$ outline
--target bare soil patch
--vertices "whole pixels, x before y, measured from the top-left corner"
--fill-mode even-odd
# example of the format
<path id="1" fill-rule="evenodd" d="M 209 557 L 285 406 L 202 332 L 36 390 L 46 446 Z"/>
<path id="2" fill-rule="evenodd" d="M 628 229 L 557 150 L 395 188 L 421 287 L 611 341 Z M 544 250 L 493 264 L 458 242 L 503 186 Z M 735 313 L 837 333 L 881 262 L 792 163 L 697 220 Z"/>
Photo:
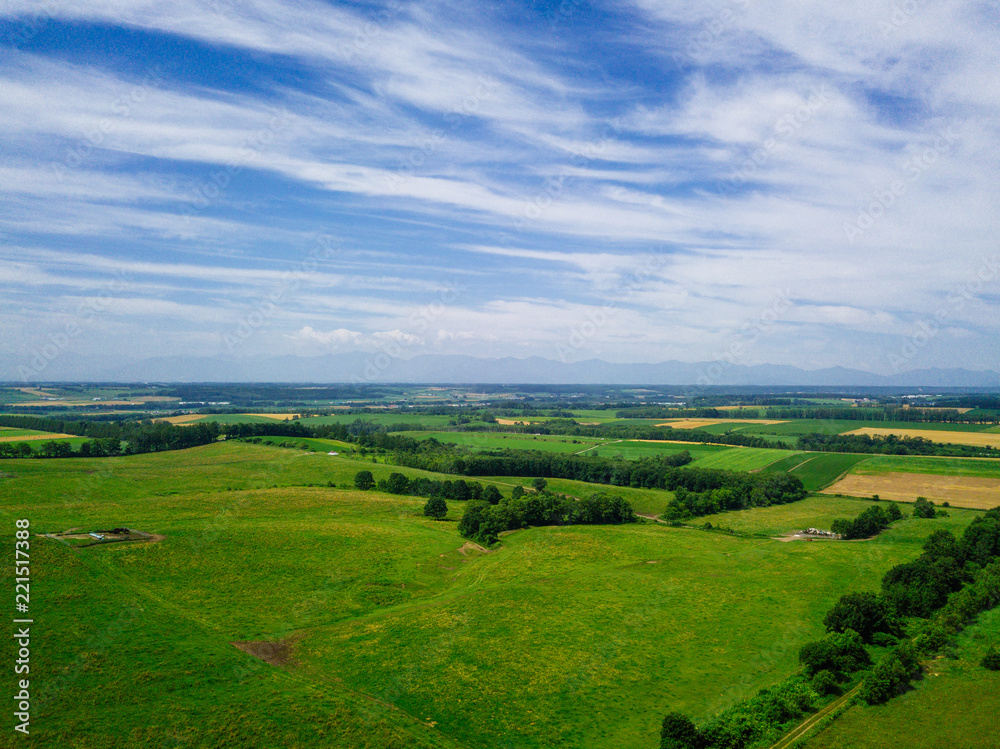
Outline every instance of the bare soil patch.
<path id="1" fill-rule="evenodd" d="M 474 550 L 483 553 L 490 553 L 490 551 L 484 547 L 471 541 L 468 541 L 456 551 L 463 555 L 467 555 L 469 551 Z"/>
<path id="2" fill-rule="evenodd" d="M 934 430 L 912 429 L 901 429 L 864 427 L 846 433 L 853 435 L 860 435 L 881 436 L 894 435 L 902 437 L 920 437 L 935 442 L 1000 448 L 1000 434 L 984 432 L 969 432 Z"/>
<path id="3" fill-rule="evenodd" d="M 166 536 L 159 534 L 153 534 L 123 527 L 119 527 L 107 530 L 83 531 L 79 528 L 72 528 L 62 532 L 45 534 L 47 537 L 66 542 L 77 548 L 81 548 L 112 543 L 131 542 L 154 543 L 162 541 Z"/>
<path id="4" fill-rule="evenodd" d="M 870 496 L 877 493 L 881 499 L 912 502 L 919 496 L 938 502 L 947 501 L 953 506 L 974 509 L 990 509 L 1000 505 L 1000 479 L 911 473 L 892 473 L 875 475 L 849 475 L 821 492 L 825 494 L 842 494 L 850 496 Z"/>
<path id="5" fill-rule="evenodd" d="M 231 645 L 249 654 L 274 666 L 283 667 L 294 662 L 294 646 L 295 642 L 293 636 L 279 641 L 232 641 Z"/>

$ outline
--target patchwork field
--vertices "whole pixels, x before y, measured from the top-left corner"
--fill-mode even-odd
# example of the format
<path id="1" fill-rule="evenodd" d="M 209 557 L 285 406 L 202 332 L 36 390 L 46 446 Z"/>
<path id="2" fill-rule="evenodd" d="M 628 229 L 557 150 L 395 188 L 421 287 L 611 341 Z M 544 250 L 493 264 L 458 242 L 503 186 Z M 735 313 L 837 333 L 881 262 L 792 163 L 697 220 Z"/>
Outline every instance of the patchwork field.
<path id="1" fill-rule="evenodd" d="M 105 459 L 5 460 L 0 478 L 0 513 L 31 519 L 33 533 L 126 526 L 165 537 L 158 543 L 121 543 L 74 550 L 52 539 L 32 538 L 33 612 L 40 622 L 34 665 L 39 675 L 31 744 L 42 747 L 257 747 L 261 746 L 404 747 L 552 746 L 639 749 L 655 748 L 662 714 L 674 708 L 702 720 L 794 672 L 800 645 L 821 635 L 825 610 L 847 590 L 874 589 L 887 568 L 918 554 L 923 539 L 939 528 L 961 529 L 975 513 L 958 511 L 940 521 L 907 520 L 867 544 L 785 543 L 659 525 L 539 527 L 506 534 L 499 548 L 486 554 L 468 546 L 455 530 L 464 505 L 451 502 L 447 521 L 435 522 L 421 516 L 422 499 L 330 488 L 348 482 L 363 465 L 379 478 L 396 469 L 413 476 L 433 474 L 310 452 L 228 442 L 181 451 Z M 815 516 L 823 502 L 835 502 L 838 511 L 868 503 L 814 498 Z M 776 516 L 754 521 L 762 529 L 792 522 Z M 5 562 L 2 574 L 9 587 L 13 566 Z M 267 655 L 277 666 L 255 657 L 243 649 Z"/>

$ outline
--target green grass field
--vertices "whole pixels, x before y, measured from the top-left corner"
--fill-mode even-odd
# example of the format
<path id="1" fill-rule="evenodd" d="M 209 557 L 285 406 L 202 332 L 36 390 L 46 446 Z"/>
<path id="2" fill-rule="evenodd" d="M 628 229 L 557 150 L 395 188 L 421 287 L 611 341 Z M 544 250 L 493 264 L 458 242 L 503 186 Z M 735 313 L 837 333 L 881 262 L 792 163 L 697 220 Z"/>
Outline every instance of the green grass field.
<path id="1" fill-rule="evenodd" d="M 884 474 L 897 472 L 993 478 L 1000 478 L 1000 460 L 986 459 L 939 457 L 872 455 L 853 468 L 852 473 L 873 474 Z"/>
<path id="2" fill-rule="evenodd" d="M 620 456 L 630 460 L 676 454 L 687 450 L 695 460 L 733 449 L 731 447 L 707 444 L 659 442 L 629 440 L 613 440 L 583 454 L 604 457 L 615 457 Z"/>
<path id="3" fill-rule="evenodd" d="M 736 447 L 723 450 L 699 459 L 693 464 L 694 467 L 719 469 L 739 471 L 753 471 L 762 469 L 771 464 L 788 457 L 789 451 L 777 449 Z"/>
<path id="4" fill-rule="evenodd" d="M 870 456 L 854 454 L 822 453 L 811 453 L 812 457 L 797 465 L 788 468 L 788 472 L 800 478 L 808 491 L 817 491 L 833 483 L 856 466 L 867 460 Z"/>
<path id="5" fill-rule="evenodd" d="M 30 517 L 33 532 L 123 525 L 166 536 L 154 544 L 116 544 L 74 550 L 53 540 L 32 538 L 32 611 L 38 618 L 33 665 L 41 700 L 33 717 L 32 744 L 45 747 L 393 746 L 653 747 L 663 713 L 678 708 L 700 721 L 794 672 L 798 646 L 821 635 L 824 611 L 847 590 L 873 589 L 889 566 L 917 555 L 922 538 L 940 527 L 959 529 L 973 514 L 956 512 L 942 521 L 912 521 L 865 544 L 791 543 L 733 537 L 657 524 L 536 528 L 508 534 L 494 552 L 465 551 L 455 526 L 463 506 L 453 502 L 447 522 L 433 522 L 421 516 L 422 499 L 329 489 L 324 482 L 347 483 L 362 466 L 380 477 L 395 469 L 414 476 L 427 473 L 303 451 L 234 443 L 218 443 L 190 450 L 97 460 L 5 461 L 0 482 L 0 510 L 11 534 L 15 517 Z M 229 645 L 244 640 L 285 641 L 289 658 L 281 667 L 266 664 Z M 13 544 L 7 543 L 3 575 L 9 587 Z"/>
<path id="6" fill-rule="evenodd" d="M 1000 608 L 980 615 L 978 623 L 965 630 L 958 638 L 956 659 L 942 658 L 928 664 L 923 678 L 915 682 L 911 690 L 879 706 L 856 705 L 802 745 L 803 749 L 852 749 L 856 747 L 924 749 L 939 749 L 943 747 L 961 747 L 965 749 L 994 749 L 998 746 L 1000 703 L 1000 672 L 987 671 L 979 664 L 989 646 L 1000 648 Z"/>
<path id="7" fill-rule="evenodd" d="M 412 437 L 419 440 L 433 437 L 440 442 L 458 445 L 475 450 L 515 449 L 520 450 L 535 450 L 548 452 L 577 453 L 595 445 L 603 444 L 604 440 L 589 438 L 582 438 L 554 435 L 541 435 L 537 436 L 494 432 L 400 432 L 400 434 Z"/>

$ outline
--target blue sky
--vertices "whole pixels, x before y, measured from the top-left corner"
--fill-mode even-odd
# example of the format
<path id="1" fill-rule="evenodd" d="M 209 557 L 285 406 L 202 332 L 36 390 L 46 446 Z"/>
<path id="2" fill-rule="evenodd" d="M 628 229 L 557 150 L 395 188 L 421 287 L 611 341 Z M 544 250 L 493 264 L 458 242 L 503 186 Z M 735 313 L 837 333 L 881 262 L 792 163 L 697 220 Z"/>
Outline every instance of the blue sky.
<path id="1" fill-rule="evenodd" d="M 11 372 L 40 353 L 142 358 L 164 355 L 235 356 L 381 351 L 404 357 L 433 352 L 641 363 L 668 360 L 790 364 L 809 369 L 838 365 L 883 373 L 935 366 L 994 369 L 1000 357 L 998 211 L 1000 98 L 1000 13 L 993 2 L 779 0 L 459 3 L 455 2 L 156 2 L 101 0 L 36 3 L 0 1 L 0 190 L 1 357 Z"/>

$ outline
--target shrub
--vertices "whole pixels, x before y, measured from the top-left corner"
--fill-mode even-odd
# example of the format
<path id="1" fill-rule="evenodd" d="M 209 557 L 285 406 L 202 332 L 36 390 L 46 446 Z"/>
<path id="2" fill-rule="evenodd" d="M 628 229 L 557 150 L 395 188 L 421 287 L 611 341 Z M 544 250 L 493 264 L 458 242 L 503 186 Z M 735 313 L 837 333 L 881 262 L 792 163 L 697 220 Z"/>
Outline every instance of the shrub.
<path id="1" fill-rule="evenodd" d="M 661 749 L 696 749 L 701 746 L 701 738 L 695 725 L 688 717 L 678 712 L 671 712 L 664 717 L 661 729 Z"/>
<path id="2" fill-rule="evenodd" d="M 826 669 L 836 674 L 846 674 L 865 667 L 871 663 L 870 656 L 859 634 L 850 629 L 841 634 L 831 634 L 822 640 L 808 643 L 800 649 L 799 659 L 805 667 L 807 674 L 813 674 Z"/>
<path id="3" fill-rule="evenodd" d="M 914 506 L 913 513 L 913 517 L 933 519 L 936 514 L 934 503 L 923 497 L 917 497 Z"/>
<path id="4" fill-rule="evenodd" d="M 992 646 L 981 661 L 981 665 L 985 668 L 992 671 L 1000 671 L 1000 653 Z"/>
<path id="5" fill-rule="evenodd" d="M 812 690 L 821 696 L 840 693 L 840 689 L 838 685 L 836 677 L 831 671 L 825 669 L 815 673 L 810 683 Z"/>

